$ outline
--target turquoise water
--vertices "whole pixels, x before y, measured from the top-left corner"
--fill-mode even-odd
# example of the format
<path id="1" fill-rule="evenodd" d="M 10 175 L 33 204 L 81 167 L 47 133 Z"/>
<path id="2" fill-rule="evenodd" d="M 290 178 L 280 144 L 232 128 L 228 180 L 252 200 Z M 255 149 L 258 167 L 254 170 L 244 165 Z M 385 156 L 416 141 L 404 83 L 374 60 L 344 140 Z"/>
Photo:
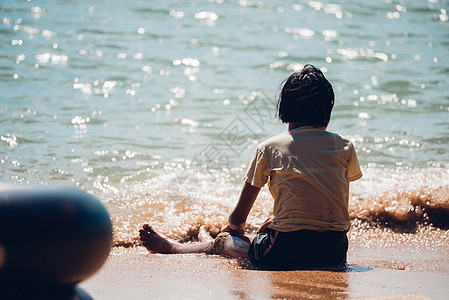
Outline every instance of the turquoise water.
<path id="1" fill-rule="evenodd" d="M 219 1 L 3 1 L 0 5 L 2 23 L 0 27 L 0 182 L 45 183 L 57 182 L 78 186 L 97 195 L 109 208 L 124 232 L 130 215 L 140 221 L 157 216 L 157 222 L 181 222 L 190 203 L 198 205 L 196 212 L 213 201 L 212 209 L 226 210 L 215 219 L 220 221 L 233 204 L 255 144 L 286 129 L 274 116 L 276 94 L 283 79 L 308 62 L 323 70 L 336 91 L 336 104 L 329 129 L 353 139 L 365 177 L 353 186 L 354 198 L 366 200 L 379 193 L 391 191 L 395 194 L 419 190 L 426 186 L 433 188 L 447 187 L 449 176 L 449 98 L 447 90 L 449 75 L 449 6 L 447 1 L 344 1 L 332 2 L 302 1 Z M 442 201 L 447 204 L 449 196 L 445 191 Z M 209 217 L 211 212 L 203 212 L 203 218 Z"/>

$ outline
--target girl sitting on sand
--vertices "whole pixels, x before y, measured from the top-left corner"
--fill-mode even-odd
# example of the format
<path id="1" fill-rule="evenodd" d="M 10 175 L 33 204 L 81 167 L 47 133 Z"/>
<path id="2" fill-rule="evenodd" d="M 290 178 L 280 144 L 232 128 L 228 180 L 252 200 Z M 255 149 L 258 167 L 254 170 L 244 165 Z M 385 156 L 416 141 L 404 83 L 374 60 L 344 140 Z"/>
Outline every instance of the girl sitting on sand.
<path id="1" fill-rule="evenodd" d="M 348 246 L 347 231 L 350 225 L 348 209 L 349 183 L 362 177 L 353 143 L 337 134 L 326 131 L 334 103 L 334 93 L 331 85 L 320 70 L 311 65 L 307 65 L 301 70 L 294 73 L 285 81 L 278 100 L 278 116 L 281 121 L 288 124 L 288 131 L 273 137 L 257 146 L 253 159 L 249 166 L 238 202 L 228 219 L 228 223 L 214 241 L 203 226 L 198 236 L 200 243 L 188 245 L 173 243 L 159 235 L 146 223 L 140 231 L 140 241 L 150 252 L 161 253 L 206 253 L 248 258 L 253 265 L 266 269 L 296 269 L 345 266 Z M 245 236 L 243 229 L 248 215 L 262 186 L 267 183 L 274 201 L 273 216 L 264 222 L 254 238 Z"/>

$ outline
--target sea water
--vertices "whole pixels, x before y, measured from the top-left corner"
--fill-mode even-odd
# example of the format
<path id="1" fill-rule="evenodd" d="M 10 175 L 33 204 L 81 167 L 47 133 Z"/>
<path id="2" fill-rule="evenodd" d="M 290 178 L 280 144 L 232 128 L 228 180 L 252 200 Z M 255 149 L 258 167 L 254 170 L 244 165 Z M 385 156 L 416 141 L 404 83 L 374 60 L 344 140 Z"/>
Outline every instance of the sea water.
<path id="1" fill-rule="evenodd" d="M 336 102 L 328 130 L 346 136 L 354 142 L 364 177 L 351 185 L 350 210 L 353 228 L 351 237 L 354 241 L 362 230 L 387 229 L 402 235 L 404 241 L 417 239 L 407 233 L 433 232 L 430 242 L 426 236 L 419 243 L 447 243 L 449 212 L 449 99 L 447 88 L 449 77 L 449 6 L 447 0 L 409 1 L 404 0 L 366 1 L 149 1 L 1 1 L 0 6 L 0 182 L 41 184 L 58 183 L 76 186 L 96 195 L 108 209 L 114 224 L 114 239 L 117 246 L 136 245 L 139 227 L 147 221 L 170 237 L 180 240 L 193 240 L 199 226 L 206 223 L 217 234 L 236 202 L 245 172 L 256 144 L 287 129 L 274 115 L 280 82 L 309 62 L 320 68 L 334 86 Z M 247 231 L 254 231 L 270 213 L 273 201 L 265 187 L 248 218 Z M 373 231 L 373 238 L 379 246 L 385 240 Z"/>

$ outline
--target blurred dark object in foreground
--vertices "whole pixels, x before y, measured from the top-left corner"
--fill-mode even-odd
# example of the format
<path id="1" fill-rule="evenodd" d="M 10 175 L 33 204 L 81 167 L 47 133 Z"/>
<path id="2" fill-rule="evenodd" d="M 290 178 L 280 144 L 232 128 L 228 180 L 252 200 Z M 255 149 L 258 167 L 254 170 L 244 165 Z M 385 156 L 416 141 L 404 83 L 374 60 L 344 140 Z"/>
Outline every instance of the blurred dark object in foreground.
<path id="1" fill-rule="evenodd" d="M 75 285 L 88 278 L 101 268 L 108 256 L 112 245 L 112 225 L 107 211 L 96 197 L 76 188 L 63 186 L 12 185 L 0 184 L 0 299 L 90 299 L 89 295 Z"/>

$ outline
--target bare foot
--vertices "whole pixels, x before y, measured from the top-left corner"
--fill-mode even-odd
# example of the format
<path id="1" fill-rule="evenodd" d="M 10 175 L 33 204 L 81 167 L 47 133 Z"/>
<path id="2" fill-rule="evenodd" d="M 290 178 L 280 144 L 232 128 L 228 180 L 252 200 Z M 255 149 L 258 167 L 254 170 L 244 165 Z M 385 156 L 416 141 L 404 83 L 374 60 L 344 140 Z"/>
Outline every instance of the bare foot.
<path id="1" fill-rule="evenodd" d="M 199 242 L 210 242 L 214 241 L 214 240 L 207 229 L 206 226 L 202 225 L 199 229 L 198 238 Z"/>
<path id="2" fill-rule="evenodd" d="M 154 253 L 175 254 L 179 252 L 176 245 L 172 243 L 167 239 L 161 236 L 157 233 L 146 223 L 141 230 L 140 228 L 139 234 L 142 245 L 150 252 Z"/>

